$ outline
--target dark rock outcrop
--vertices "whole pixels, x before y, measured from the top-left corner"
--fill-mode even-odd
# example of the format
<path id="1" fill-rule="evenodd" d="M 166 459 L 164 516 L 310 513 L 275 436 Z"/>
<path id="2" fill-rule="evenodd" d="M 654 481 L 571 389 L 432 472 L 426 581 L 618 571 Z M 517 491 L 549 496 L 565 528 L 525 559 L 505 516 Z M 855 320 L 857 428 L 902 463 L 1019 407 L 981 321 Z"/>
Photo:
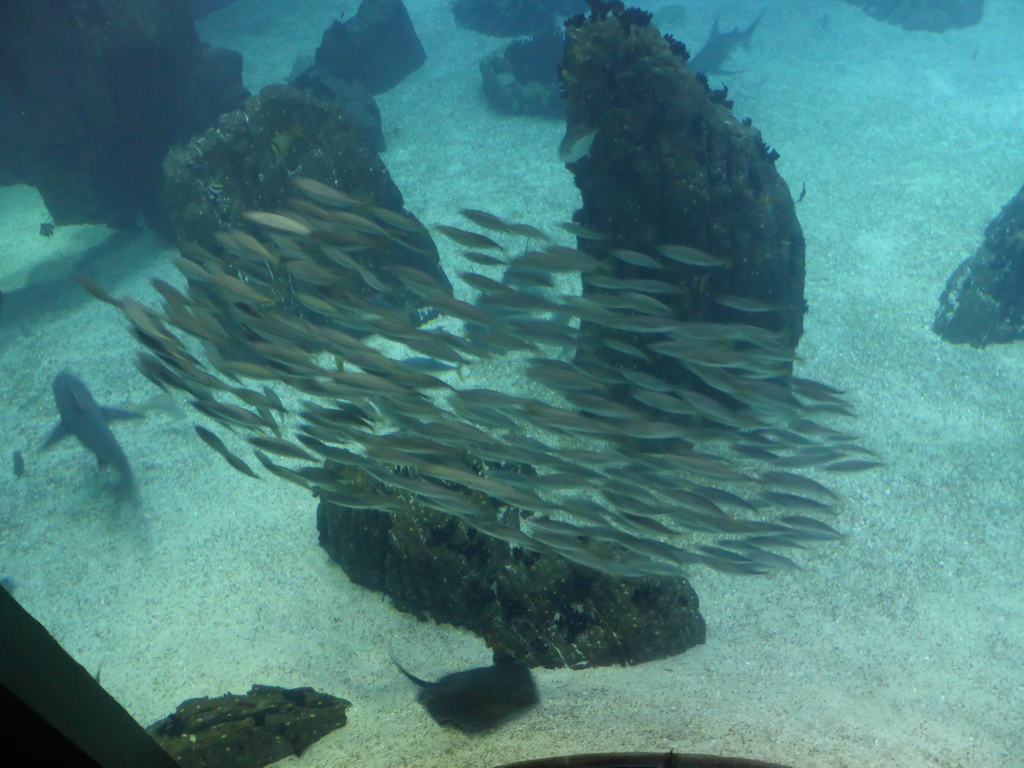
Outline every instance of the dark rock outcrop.
<path id="1" fill-rule="evenodd" d="M 846 0 L 858 6 L 872 17 L 912 30 L 939 32 L 952 28 L 960 28 L 975 25 L 982 19 L 984 0 Z"/>
<path id="2" fill-rule="evenodd" d="M 201 51 L 201 64 L 197 73 L 197 83 L 206 97 L 210 115 L 208 123 L 204 121 L 203 130 L 213 124 L 218 116 L 241 106 L 251 94 L 242 84 L 243 57 L 240 53 L 231 49 L 213 48 L 203 43 Z"/>
<path id="3" fill-rule="evenodd" d="M 342 109 L 290 86 L 270 85 L 245 103 L 244 108 L 222 115 L 216 126 L 168 153 L 164 163 L 166 205 L 176 239 L 194 242 L 208 248 L 215 247 L 211 234 L 218 229 L 246 226 L 241 215 L 246 210 L 272 210 L 295 192 L 289 176 L 298 174 L 340 187 L 353 196 L 396 211 L 402 209 L 403 197 L 377 154 L 373 151 L 361 127 Z"/>
<path id="4" fill-rule="evenodd" d="M 775 168 L 777 153 L 766 145 L 756 127 L 733 117 L 726 90 L 710 91 L 704 78 L 688 71 L 683 46 L 663 38 L 645 13 L 632 8 L 616 13 L 598 9 L 586 19 L 581 15 L 568 22 L 562 69 L 567 99 L 567 138 L 562 152 L 582 194 L 583 207 L 573 216 L 577 223 L 609 236 L 603 240 L 580 240 L 580 247 L 604 259 L 611 274 L 622 279 L 657 279 L 680 289 L 668 298 L 672 318 L 686 321 L 754 324 L 778 332 L 790 349 L 801 339 L 804 311 L 804 240 L 788 186 Z M 697 266 L 662 257 L 658 270 L 627 263 L 608 255 L 616 248 L 657 255 L 659 245 L 682 244 L 725 262 L 724 266 Z M 593 349 L 603 329 L 587 324 L 583 347 Z M 750 300 L 772 311 L 744 311 L 734 297 Z M 601 295 L 601 289 L 585 283 L 585 295 Z M 656 374 L 678 380 L 687 374 L 660 371 Z"/>
<path id="5" fill-rule="evenodd" d="M 312 63 L 293 79 L 293 85 L 307 90 L 319 98 L 334 102 L 345 109 L 355 121 L 363 126 L 374 150 L 380 152 L 386 149 L 379 111 L 372 96 L 387 91 L 421 66 L 426 59 L 426 54 L 412 24 L 402 0 L 364 0 L 353 17 L 345 21 L 336 21 L 325 31 Z"/>
<path id="6" fill-rule="evenodd" d="M 347 114 L 352 122 L 359 128 L 372 151 L 379 153 L 385 151 L 387 147 L 383 132 L 381 116 L 377 105 L 372 95 L 361 84 L 320 73 L 315 66 L 310 66 L 298 74 L 292 81 L 292 85 L 305 91 L 319 99 L 335 104 Z"/>
<path id="7" fill-rule="evenodd" d="M 492 108 L 505 113 L 560 117 L 565 113 L 565 105 L 560 96 L 558 69 L 563 43 L 563 36 L 558 30 L 539 32 L 526 39 L 514 41 L 498 51 L 482 59 L 480 65 L 485 97 Z"/>
<path id="8" fill-rule="evenodd" d="M 483 637 L 497 657 L 510 656 L 526 664 L 551 668 L 622 664 L 631 665 L 677 654 L 705 641 L 705 626 L 694 590 L 683 577 L 647 577 L 621 580 L 552 555 L 528 552 L 481 533 L 455 519 L 425 509 L 394 515 L 372 510 L 355 510 L 322 501 L 317 510 L 321 545 L 355 583 L 386 593 L 398 609 L 421 618 L 463 627 Z"/>
<path id="9" fill-rule="evenodd" d="M 169 235 L 180 242 L 188 241 L 215 253 L 222 251 L 214 236 L 220 229 L 251 228 L 242 213 L 252 210 L 272 211 L 297 195 L 291 176 L 308 177 L 336 187 L 359 200 L 413 218 L 403 211 L 403 197 L 361 128 L 340 106 L 315 98 L 303 90 L 283 85 L 270 85 L 248 101 L 242 109 L 221 116 L 217 126 L 167 154 L 164 164 L 166 209 L 169 214 Z M 388 263 L 409 265 L 432 274 L 444 286 L 450 285 L 440 265 L 435 245 L 427 235 L 409 235 L 415 243 L 390 242 L 381 255 Z M 414 313 L 423 304 L 422 300 L 397 286 L 390 297 Z M 292 296 L 286 272 L 274 272 L 283 293 Z M 293 310 L 302 315 L 302 307 L 295 303 Z"/>
<path id="10" fill-rule="evenodd" d="M 219 111 L 237 106 L 245 93 L 241 85 L 241 57 L 237 54 L 204 50 L 195 33 L 188 5 L 182 0 L 155 0 L 143 3 L 126 0 L 98 0 L 70 5 L 59 0 L 5 3 L 0 8 L 0 165 L 39 190 L 56 224 L 103 223 L 118 227 L 133 226 L 140 216 L 149 221 L 158 220 L 161 161 L 168 148 L 213 125 Z"/>
<path id="11" fill-rule="evenodd" d="M 184 701 L 172 715 L 151 725 L 147 730 L 162 748 L 184 768 L 260 768 L 290 756 L 299 755 L 309 746 L 333 731 L 346 725 L 349 702 L 308 688 L 287 689 L 274 686 L 254 685 L 246 695 L 227 694 L 216 698 L 203 697 Z"/>
<path id="12" fill-rule="evenodd" d="M 363 0 L 354 16 L 346 21 L 335 21 L 325 32 L 315 55 L 315 66 L 321 74 L 360 84 L 373 95 L 388 91 L 421 66 L 426 61 L 426 54 L 416 33 L 402 0 Z"/>
<path id="13" fill-rule="evenodd" d="M 984 241 L 975 254 L 960 264 L 948 279 L 932 329 L 946 341 L 978 347 L 1024 339 L 1024 187 L 986 228 Z"/>

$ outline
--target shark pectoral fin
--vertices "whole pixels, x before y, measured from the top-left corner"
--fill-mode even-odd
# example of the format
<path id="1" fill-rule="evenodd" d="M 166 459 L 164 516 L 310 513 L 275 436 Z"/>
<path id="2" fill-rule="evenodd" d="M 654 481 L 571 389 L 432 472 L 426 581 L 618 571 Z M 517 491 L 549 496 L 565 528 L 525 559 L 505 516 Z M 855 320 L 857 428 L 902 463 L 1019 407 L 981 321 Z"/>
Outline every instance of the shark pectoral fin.
<path id="1" fill-rule="evenodd" d="M 70 434 L 70 433 L 62 421 L 56 425 L 47 438 L 42 447 L 44 450 L 49 448 L 57 442 Z"/>
<path id="2" fill-rule="evenodd" d="M 99 409 L 102 416 L 106 422 L 122 419 L 138 419 L 145 418 L 145 414 L 134 411 L 111 407 L 100 407 Z"/>

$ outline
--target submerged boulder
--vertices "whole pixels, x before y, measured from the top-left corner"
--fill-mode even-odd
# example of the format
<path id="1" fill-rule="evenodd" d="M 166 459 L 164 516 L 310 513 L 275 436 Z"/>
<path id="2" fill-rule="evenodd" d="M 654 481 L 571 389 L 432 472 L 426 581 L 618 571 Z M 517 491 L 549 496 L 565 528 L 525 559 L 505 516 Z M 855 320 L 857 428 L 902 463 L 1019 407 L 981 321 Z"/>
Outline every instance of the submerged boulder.
<path id="1" fill-rule="evenodd" d="M 931 328 L 947 342 L 978 347 L 1024 339 L 1024 187 L 986 228 L 984 241 L 975 254 L 961 263 L 951 275 L 940 298 L 940 306 Z"/>
<path id="2" fill-rule="evenodd" d="M 363 0 L 355 16 L 344 21 L 336 20 L 324 33 L 312 64 L 302 67 L 306 62 L 297 63 L 293 84 L 320 98 L 333 102 L 344 108 L 364 129 L 373 149 L 378 152 L 386 150 L 379 111 L 372 96 L 391 89 L 424 63 L 426 55 L 402 0 Z"/>
<path id="3" fill-rule="evenodd" d="M 290 756 L 298 756 L 309 746 L 347 723 L 346 711 L 352 705 L 348 701 L 319 692 L 309 687 L 293 689 L 254 684 L 246 695 L 227 694 L 214 698 L 204 697 L 186 700 L 169 716 L 151 725 L 147 730 L 160 746 L 184 768 L 260 768 Z"/>
<path id="4" fill-rule="evenodd" d="M 376 206 L 415 221 L 404 209 L 403 197 L 361 126 L 340 106 L 315 98 L 303 90 L 283 85 L 270 85 L 248 101 L 243 108 L 222 116 L 216 127 L 168 153 L 164 163 L 166 204 L 172 236 L 179 242 L 189 242 L 216 254 L 223 250 L 214 236 L 222 230 L 243 229 L 249 224 L 244 217 L 245 211 L 274 211 L 296 196 L 295 177 L 310 178 L 342 189 L 365 204 Z M 441 267 L 435 246 L 421 227 L 405 241 L 391 239 L 381 255 L 389 264 L 406 264 L 428 272 L 444 286 L 450 285 Z M 397 288 L 393 297 L 412 307 L 420 307 L 423 301 Z M 289 294 L 287 271 L 273 271 L 283 293 Z"/>
<path id="5" fill-rule="evenodd" d="M 334 21 L 324 34 L 315 56 L 315 65 L 319 72 L 351 82 L 356 82 L 375 95 L 389 90 L 422 65 L 426 59 L 426 54 L 416 33 L 402 0 L 363 0 L 354 16 L 346 21 Z"/>
<path id="6" fill-rule="evenodd" d="M 564 115 L 565 105 L 561 98 L 558 76 L 558 64 L 563 44 L 563 36 L 558 30 L 535 33 L 526 39 L 514 41 L 500 50 L 485 57 L 480 63 L 484 94 L 491 107 L 503 113 L 560 117 Z"/>
<path id="7" fill-rule="evenodd" d="M 620 579 L 573 563 L 555 555 L 530 552 L 483 534 L 463 522 L 424 508 L 401 515 L 349 508 L 322 501 L 317 514 L 321 545 L 355 583 L 387 594 L 396 608 L 417 617 L 466 628 L 482 637 L 497 657 L 512 657 L 528 665 L 550 668 L 637 664 L 674 655 L 705 642 L 706 630 L 696 593 L 683 576 Z M 494 505 L 494 500 L 479 497 L 477 503 Z"/>
<path id="8" fill-rule="evenodd" d="M 0 163 L 21 181 L 38 189 L 56 224 L 104 223 L 117 227 L 133 226 L 141 218 L 152 223 L 159 215 L 161 163 L 166 150 L 212 125 L 220 111 L 236 107 L 247 94 L 241 86 L 241 55 L 202 46 L 196 34 L 188 5 L 180 0 L 155 0 L 143 3 L 126 0 L 102 0 L 70 6 L 61 0 L 3 3 L 0 18 Z"/>
<path id="9" fill-rule="evenodd" d="M 653 296 L 665 306 L 658 310 L 676 320 L 705 323 L 737 323 L 775 331 L 790 350 L 796 347 L 803 329 L 805 242 L 788 186 L 775 167 L 777 156 L 749 120 L 739 121 L 732 113 L 726 90 L 710 90 L 705 79 L 687 69 L 685 47 L 669 37 L 663 38 L 647 13 L 636 9 L 614 10 L 611 4 L 596 3 L 594 12 L 569 19 L 561 69 L 567 98 L 567 130 L 561 153 L 581 192 L 582 205 L 573 220 L 601 238 L 582 234 L 579 247 L 602 259 L 607 274 L 642 293 L 654 280 L 673 289 Z M 585 323 L 583 351 L 593 352 L 609 330 Z M 596 278 L 584 277 L 584 295 L 605 298 L 604 286 Z M 663 365 L 655 374 L 678 382 L 689 377 L 684 370 L 666 371 Z M 637 359 L 622 358 L 623 365 L 637 367 Z M 629 344 L 632 335 L 619 333 L 614 336 Z"/>

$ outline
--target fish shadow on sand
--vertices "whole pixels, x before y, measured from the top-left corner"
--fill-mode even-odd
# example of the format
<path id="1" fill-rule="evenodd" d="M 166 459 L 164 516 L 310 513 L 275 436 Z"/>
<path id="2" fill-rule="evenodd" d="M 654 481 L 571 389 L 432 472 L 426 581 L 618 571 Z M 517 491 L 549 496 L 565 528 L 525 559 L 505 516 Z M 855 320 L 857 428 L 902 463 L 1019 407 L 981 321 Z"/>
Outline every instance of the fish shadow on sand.
<path id="1" fill-rule="evenodd" d="M 472 669 L 447 675 L 434 682 L 425 681 L 411 674 L 392 658 L 399 670 L 420 688 L 417 699 L 440 725 L 451 725 L 465 732 L 481 731 L 493 728 L 537 704 L 539 697 L 529 668 L 513 659 L 499 660 L 492 666 Z"/>

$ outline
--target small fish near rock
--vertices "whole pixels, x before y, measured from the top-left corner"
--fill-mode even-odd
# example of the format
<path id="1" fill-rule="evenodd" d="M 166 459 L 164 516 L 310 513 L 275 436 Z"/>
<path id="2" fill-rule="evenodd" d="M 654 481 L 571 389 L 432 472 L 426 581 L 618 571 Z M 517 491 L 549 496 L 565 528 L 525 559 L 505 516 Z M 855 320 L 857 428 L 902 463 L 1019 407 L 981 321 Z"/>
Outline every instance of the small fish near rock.
<path id="1" fill-rule="evenodd" d="M 447 675 L 434 682 L 429 682 L 414 676 L 392 659 L 400 671 L 420 688 L 417 699 L 440 725 L 452 725 L 465 732 L 474 732 L 492 728 L 537 704 L 539 699 L 529 667 L 511 659 L 498 660 L 493 666 L 472 669 Z"/>

